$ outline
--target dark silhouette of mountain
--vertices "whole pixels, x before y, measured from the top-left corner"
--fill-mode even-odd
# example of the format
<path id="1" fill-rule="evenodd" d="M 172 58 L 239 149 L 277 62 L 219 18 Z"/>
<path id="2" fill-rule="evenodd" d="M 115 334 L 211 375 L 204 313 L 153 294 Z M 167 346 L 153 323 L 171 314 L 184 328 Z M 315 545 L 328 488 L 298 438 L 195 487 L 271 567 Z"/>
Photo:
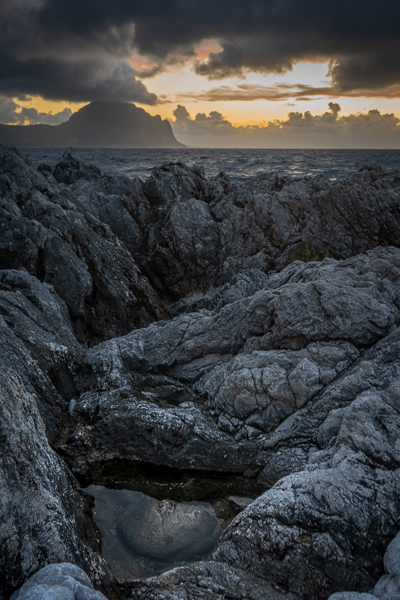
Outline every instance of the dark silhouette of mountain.
<path id="1" fill-rule="evenodd" d="M 161 119 L 159 115 L 153 117 L 144 110 L 126 102 L 92 102 L 72 115 L 68 121 L 56 126 L 43 124 L 24 126 L 0 125 L 0 143 L 18 147 L 156 147 L 183 147 L 181 143 L 176 140 L 169 122 Z"/>

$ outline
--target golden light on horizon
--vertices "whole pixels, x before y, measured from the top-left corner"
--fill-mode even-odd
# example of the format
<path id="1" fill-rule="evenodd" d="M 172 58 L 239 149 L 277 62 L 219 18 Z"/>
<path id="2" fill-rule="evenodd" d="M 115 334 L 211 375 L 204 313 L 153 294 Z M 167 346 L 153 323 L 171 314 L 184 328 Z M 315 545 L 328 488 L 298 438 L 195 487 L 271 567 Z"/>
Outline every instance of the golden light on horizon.
<path id="1" fill-rule="evenodd" d="M 328 111 L 328 102 L 333 101 L 339 103 L 341 107 L 340 116 L 363 113 L 376 108 L 383 113 L 399 114 L 398 90 L 391 88 L 386 98 L 372 94 L 366 97 L 353 93 L 344 97 L 324 94 L 306 97 L 297 97 L 279 98 L 279 90 L 292 90 L 306 82 L 311 87 L 329 89 L 330 82 L 327 78 L 328 64 L 315 61 L 296 64 L 292 70 L 282 75 L 253 73 L 247 74 L 245 79 L 238 77 L 228 78 L 221 82 L 211 81 L 196 74 L 193 67 L 194 61 L 198 59 L 204 60 L 213 52 L 219 51 L 220 45 L 214 40 L 207 40 L 195 47 L 195 58 L 184 64 L 172 65 L 151 77 L 144 78 L 143 82 L 149 91 L 157 95 L 160 101 L 156 106 L 134 102 L 152 115 L 159 115 L 164 119 L 174 120 L 173 113 L 178 105 L 185 105 L 193 120 L 199 113 L 208 115 L 215 110 L 236 127 L 262 127 L 273 121 L 286 119 L 289 112 L 311 113 L 321 115 Z M 90 102 L 71 102 L 47 100 L 38 96 L 32 96 L 24 100 L 13 99 L 21 107 L 34 108 L 39 112 L 56 114 L 68 107 L 73 113 Z M 135 54 L 131 59 L 138 70 L 151 70 L 155 63 L 148 59 Z M 261 90 L 266 90 L 264 98 L 257 96 Z M 240 97 L 243 93 L 249 97 Z M 273 90 L 270 96 L 268 90 Z M 276 89 L 277 96 L 273 97 Z"/>
<path id="2" fill-rule="evenodd" d="M 66 108 L 70 108 L 72 112 L 76 112 L 90 102 L 85 102 L 81 103 L 75 102 L 48 100 L 42 97 L 38 96 L 30 96 L 25 100 L 21 100 L 17 97 L 13 98 L 15 103 L 22 107 L 31 108 L 35 108 L 39 112 L 50 113 L 55 114 L 61 111 Z"/>

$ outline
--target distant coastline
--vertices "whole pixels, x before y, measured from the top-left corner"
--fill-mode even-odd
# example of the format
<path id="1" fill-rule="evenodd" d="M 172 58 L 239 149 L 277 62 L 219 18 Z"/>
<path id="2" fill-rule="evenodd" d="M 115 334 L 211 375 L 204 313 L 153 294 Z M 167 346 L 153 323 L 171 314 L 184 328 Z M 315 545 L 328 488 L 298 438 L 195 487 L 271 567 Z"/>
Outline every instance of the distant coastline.
<path id="1" fill-rule="evenodd" d="M 75 148 L 180 148 L 185 147 L 175 137 L 170 124 L 167 120 L 162 120 L 160 116 L 152 116 L 144 110 L 126 102 L 92 102 L 72 115 L 68 121 L 59 125 L 47 125 L 43 124 L 22 126 L 6 125 L 0 125 L 0 144 L 22 148 L 32 147 L 41 148 L 65 148 L 71 146 Z"/>

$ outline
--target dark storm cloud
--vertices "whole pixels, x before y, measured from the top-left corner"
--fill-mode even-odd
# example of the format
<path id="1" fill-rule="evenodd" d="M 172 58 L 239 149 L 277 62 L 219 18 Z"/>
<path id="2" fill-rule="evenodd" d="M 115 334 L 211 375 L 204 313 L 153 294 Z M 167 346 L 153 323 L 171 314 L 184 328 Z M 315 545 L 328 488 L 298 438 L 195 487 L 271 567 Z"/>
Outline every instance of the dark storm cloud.
<path id="1" fill-rule="evenodd" d="M 17 109 L 20 107 L 10 98 L 0 96 L 0 123 L 6 123 L 19 124 L 21 121 L 20 116 L 17 112 Z"/>
<path id="2" fill-rule="evenodd" d="M 17 82 L 0 72 L 1 89 L 10 93 L 16 88 L 27 93 L 39 93 L 64 99 L 67 86 L 71 88 L 68 97 L 83 100 L 120 96 L 120 99 L 154 103 L 155 97 L 147 94 L 146 88 L 134 83 L 138 74 L 125 60 L 134 49 L 153 60 L 154 66 L 141 75 L 151 76 L 168 64 L 193 56 L 195 44 L 206 38 L 218 39 L 223 51 L 212 54 L 209 60 L 196 63 L 197 73 L 216 79 L 253 70 L 264 72 L 284 72 L 300 60 L 318 60 L 329 61 L 334 88 L 340 91 L 381 89 L 399 84 L 400 37 L 398 31 L 400 19 L 400 3 L 396 0 L 386 0 L 378 5 L 370 0 L 339 0 L 329 3 L 313 0 L 148 0 L 17 0 L 2 0 L 1 16 L 0 63 L 9 54 L 9 67 L 17 72 Z M 57 60 L 62 76 L 53 81 L 54 65 Z M 127 75 L 127 88 L 120 79 L 119 73 Z"/>
<path id="3" fill-rule="evenodd" d="M 51 100 L 63 100 L 81 102 L 96 100 L 115 100 L 134 101 L 146 104 L 157 104 L 157 96 L 149 92 L 143 83 L 137 79 L 135 70 L 124 58 L 132 50 L 133 23 L 123 23 L 118 27 L 108 22 L 98 23 L 98 28 L 91 31 L 84 27 L 79 34 L 74 27 L 69 27 L 68 18 L 57 26 L 51 27 L 51 17 L 48 30 L 45 26 L 46 16 L 51 8 L 51 3 L 44 0 L 6 0 L 0 9 L 0 94 L 22 98 L 26 95 L 39 95 Z M 73 11 L 78 9 L 78 4 L 60 2 L 59 6 L 72 22 L 79 17 Z M 83 0 L 81 4 L 84 12 L 89 2 Z"/>
<path id="4" fill-rule="evenodd" d="M 50 58 L 32 59 L 28 62 L 10 61 L 0 62 L 0 93 L 19 97 L 25 94 L 39 95 L 48 99 L 57 100 L 61 99 L 74 102 L 98 100 L 120 100 L 141 102 L 147 104 L 157 104 L 157 96 L 149 93 L 143 83 L 135 78 L 135 73 L 131 66 L 124 61 L 117 61 L 109 59 L 63 60 L 58 60 Z"/>

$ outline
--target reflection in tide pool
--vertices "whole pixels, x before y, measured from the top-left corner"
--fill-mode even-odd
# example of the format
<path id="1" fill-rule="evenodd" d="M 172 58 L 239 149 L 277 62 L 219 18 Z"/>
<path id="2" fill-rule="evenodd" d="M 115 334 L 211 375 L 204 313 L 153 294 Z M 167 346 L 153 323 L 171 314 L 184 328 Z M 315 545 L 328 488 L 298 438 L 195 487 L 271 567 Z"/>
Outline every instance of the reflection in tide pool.
<path id="1" fill-rule="evenodd" d="M 136 578 L 143 578 L 160 573 L 168 569 L 197 560 L 208 559 L 223 531 L 211 504 L 204 502 L 189 502 L 179 503 L 168 500 L 159 501 L 139 492 L 124 490 L 112 490 L 99 486 L 90 486 L 84 490 L 96 498 L 92 516 L 102 532 L 102 554 L 113 570 L 114 574 L 120 581 Z"/>

